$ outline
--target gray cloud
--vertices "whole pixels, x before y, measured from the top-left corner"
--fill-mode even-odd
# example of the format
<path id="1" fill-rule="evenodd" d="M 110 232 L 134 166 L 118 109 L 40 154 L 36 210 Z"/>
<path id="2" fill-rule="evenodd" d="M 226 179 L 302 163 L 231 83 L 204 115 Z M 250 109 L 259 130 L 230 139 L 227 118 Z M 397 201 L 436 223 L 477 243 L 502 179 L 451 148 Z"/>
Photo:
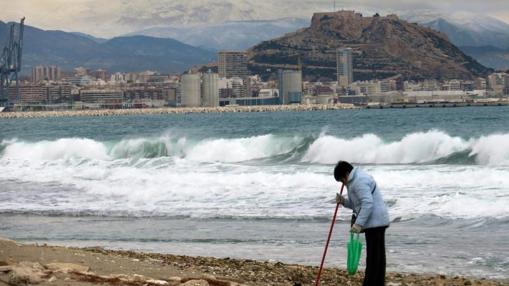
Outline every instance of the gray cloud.
<path id="1" fill-rule="evenodd" d="M 290 17 L 309 18 L 314 11 L 331 11 L 333 4 L 333 0 L 277 0 L 174 0 L 170 1 L 164 0 L 50 0 L 17 0 L 15 1 L 3 1 L 0 16 L 1 20 L 16 20 L 23 16 L 27 16 L 27 24 L 47 29 L 60 29 L 68 31 L 79 31 L 98 36 L 109 37 L 155 26 L 170 25 L 185 25 L 201 23 L 215 23 L 225 21 L 271 19 Z M 336 0 L 336 8 L 353 9 L 369 13 L 377 12 L 386 13 L 406 13 L 410 11 L 423 10 L 438 12 L 446 14 L 462 11 L 485 15 L 494 16 L 509 23 L 509 0 L 444 0 L 440 1 L 396 0 Z"/>

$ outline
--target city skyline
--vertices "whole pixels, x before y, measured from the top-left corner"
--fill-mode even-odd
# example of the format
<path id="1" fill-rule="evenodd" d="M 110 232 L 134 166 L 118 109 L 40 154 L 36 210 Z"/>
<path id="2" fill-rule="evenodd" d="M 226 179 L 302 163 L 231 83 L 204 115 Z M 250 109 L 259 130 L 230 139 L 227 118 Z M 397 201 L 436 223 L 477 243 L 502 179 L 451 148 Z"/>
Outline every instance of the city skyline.
<path id="1" fill-rule="evenodd" d="M 314 11 L 331 11 L 335 9 L 354 9 L 361 12 L 370 13 L 379 12 L 383 14 L 394 13 L 405 15 L 411 13 L 410 18 L 425 17 L 430 14 L 446 15 L 461 18 L 469 18 L 468 13 L 480 17 L 492 17 L 509 24 L 509 2 L 497 0 L 485 1 L 476 0 L 466 3 L 457 0 L 444 2 L 424 3 L 413 0 L 409 1 L 391 0 L 380 3 L 372 0 L 350 1 L 335 1 L 294 1 L 286 0 L 274 5 L 272 1 L 227 0 L 223 1 L 214 0 L 174 1 L 170 3 L 161 0 L 141 1 L 125 1 L 117 0 L 105 2 L 94 0 L 78 0 L 69 5 L 67 1 L 57 0 L 42 1 L 26 0 L 2 3 L 3 8 L 0 14 L 0 21 L 18 21 L 22 16 L 26 16 L 30 24 L 44 29 L 86 33 L 95 36 L 108 38 L 139 31 L 147 28 L 168 25 L 186 25 L 215 24 L 230 21 L 245 21 L 272 20 L 286 18 L 301 18 L 308 19 Z"/>

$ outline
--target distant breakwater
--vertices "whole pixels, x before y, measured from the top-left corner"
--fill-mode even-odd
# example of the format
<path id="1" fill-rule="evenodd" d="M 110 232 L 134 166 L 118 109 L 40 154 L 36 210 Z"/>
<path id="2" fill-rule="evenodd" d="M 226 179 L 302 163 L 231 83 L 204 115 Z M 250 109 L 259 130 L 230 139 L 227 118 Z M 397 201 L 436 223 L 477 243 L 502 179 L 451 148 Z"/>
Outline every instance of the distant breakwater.
<path id="1" fill-rule="evenodd" d="M 172 107 L 158 108 L 128 109 L 98 109 L 76 110 L 39 111 L 30 111 L 0 112 L 0 118 L 33 118 L 56 117 L 94 116 L 114 116 L 137 115 L 151 115 L 174 114 L 203 113 L 215 113 L 238 112 L 276 112 L 299 111 L 314 111 L 333 110 L 352 109 L 357 108 L 350 104 L 334 104 L 326 105 L 316 104 L 314 105 L 278 105 L 256 106 L 236 106 L 214 107 L 184 107 L 170 108 Z"/>

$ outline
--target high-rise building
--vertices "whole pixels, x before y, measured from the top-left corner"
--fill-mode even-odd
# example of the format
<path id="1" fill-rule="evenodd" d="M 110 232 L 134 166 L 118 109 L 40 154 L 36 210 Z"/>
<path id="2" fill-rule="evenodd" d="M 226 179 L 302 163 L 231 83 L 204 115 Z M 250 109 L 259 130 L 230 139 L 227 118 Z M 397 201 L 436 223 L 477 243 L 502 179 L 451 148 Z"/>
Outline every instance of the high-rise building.
<path id="1" fill-rule="evenodd" d="M 247 67 L 247 55 L 245 52 L 229 51 L 221 51 L 218 55 L 218 67 L 219 77 L 224 78 L 238 77 L 243 78 L 247 77 L 249 74 Z"/>
<path id="2" fill-rule="evenodd" d="M 202 75 L 201 94 L 202 106 L 209 107 L 217 107 L 219 104 L 219 88 L 218 84 L 219 78 L 217 73 L 211 73 L 210 71 Z"/>
<path id="3" fill-rule="evenodd" d="M 278 75 L 278 85 L 280 101 L 280 105 L 281 104 L 301 103 L 302 93 L 302 74 L 301 70 L 279 70 Z"/>
<path id="4" fill-rule="evenodd" d="M 201 106 L 201 80 L 199 74 L 184 74 L 181 78 L 181 102 L 182 106 L 189 107 L 197 107 Z"/>
<path id="5" fill-rule="evenodd" d="M 352 52 L 352 48 L 341 48 L 336 50 L 337 72 L 337 78 L 339 86 L 343 88 L 347 88 L 353 81 L 353 73 Z"/>
<path id="6" fill-rule="evenodd" d="M 108 76 L 107 71 L 102 69 L 98 69 L 93 72 L 93 74 L 96 79 L 100 79 L 104 81 L 106 81 Z"/>
<path id="7" fill-rule="evenodd" d="M 44 66 L 40 65 L 38 66 L 34 66 L 32 70 L 32 82 L 37 83 L 43 81 L 57 81 L 61 79 L 61 71 L 59 67 L 57 66 Z"/>

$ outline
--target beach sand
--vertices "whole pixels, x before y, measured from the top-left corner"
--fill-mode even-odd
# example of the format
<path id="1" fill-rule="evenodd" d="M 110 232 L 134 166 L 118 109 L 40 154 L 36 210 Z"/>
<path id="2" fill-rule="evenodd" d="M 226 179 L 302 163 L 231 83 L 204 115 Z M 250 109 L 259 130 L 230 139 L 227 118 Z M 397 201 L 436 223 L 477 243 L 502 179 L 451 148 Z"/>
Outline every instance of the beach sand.
<path id="1" fill-rule="evenodd" d="M 77 248 L 41 245 L 20 244 L 11 240 L 0 239 L 0 284 L 15 285 L 35 284 L 44 285 L 190 285 L 202 286 L 255 285 L 313 285 L 318 268 L 312 266 L 292 265 L 276 262 L 266 262 L 225 258 L 191 257 L 152 253 L 107 250 L 99 247 L 89 248 Z M 451 277 L 429 274 L 387 273 L 387 286 L 409 285 L 509 285 L 509 280 L 495 280 L 461 277 Z M 326 268 L 322 275 L 322 285 L 361 285 L 363 272 L 359 273 L 352 277 L 348 276 L 344 269 Z"/>

